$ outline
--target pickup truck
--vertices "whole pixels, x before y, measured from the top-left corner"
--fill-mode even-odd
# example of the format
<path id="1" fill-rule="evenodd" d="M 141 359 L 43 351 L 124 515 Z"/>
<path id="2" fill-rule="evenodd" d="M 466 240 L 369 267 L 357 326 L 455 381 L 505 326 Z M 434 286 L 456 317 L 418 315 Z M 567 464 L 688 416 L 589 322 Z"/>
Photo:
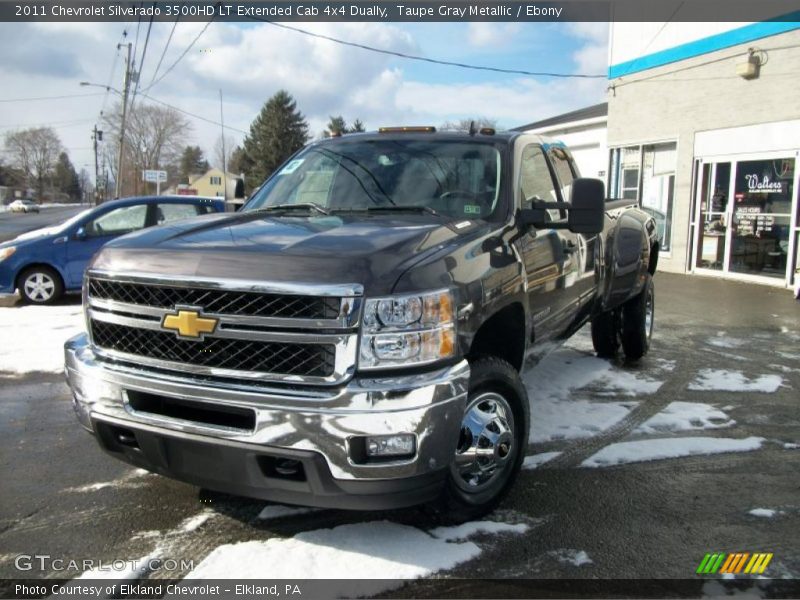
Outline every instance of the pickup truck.
<path id="1" fill-rule="evenodd" d="M 566 146 L 536 135 L 483 129 L 469 133 L 444 133 L 428 127 L 403 127 L 312 142 L 292 157 L 263 184 L 240 212 L 185 220 L 131 234 L 105 245 L 88 268 L 82 289 L 88 332 L 66 342 L 66 373 L 78 419 L 108 453 L 137 467 L 213 490 L 284 503 L 350 509 L 390 509 L 426 504 L 445 520 L 462 521 L 491 511 L 510 489 L 527 451 L 529 430 L 536 427 L 536 386 L 524 387 L 519 372 L 589 322 L 598 355 L 638 360 L 647 352 L 653 328 L 655 271 L 659 246 L 654 219 L 626 201 L 606 201 L 603 182 L 582 178 Z"/>

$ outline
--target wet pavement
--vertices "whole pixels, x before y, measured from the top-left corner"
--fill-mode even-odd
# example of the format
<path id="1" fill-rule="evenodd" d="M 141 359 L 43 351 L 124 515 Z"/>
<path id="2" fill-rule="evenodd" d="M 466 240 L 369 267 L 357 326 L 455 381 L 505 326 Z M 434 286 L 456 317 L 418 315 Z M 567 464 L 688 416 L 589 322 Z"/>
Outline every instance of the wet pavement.
<path id="1" fill-rule="evenodd" d="M 611 364 L 593 357 L 587 330 L 524 376 L 532 399 L 533 441 L 528 453 L 545 462 L 523 472 L 505 502 L 488 520 L 519 526 L 525 531 L 475 532 L 468 537 L 476 548 L 451 541 L 449 545 L 473 554 L 438 571 L 438 578 L 696 578 L 696 568 L 707 552 L 773 552 L 767 577 L 800 578 L 800 305 L 787 290 L 703 278 L 659 273 L 656 278 L 656 331 L 650 354 L 637 365 Z M 77 426 L 61 374 L 0 375 L 0 578 L 76 576 L 49 568 L 21 572 L 15 565 L 17 555 L 36 553 L 71 559 L 134 559 L 152 554 L 200 563 L 222 545 L 250 541 L 276 542 L 344 525 L 422 531 L 436 537 L 437 524 L 419 509 L 376 514 L 330 510 L 265 512 L 265 502 L 225 496 L 134 470 L 102 453 L 90 435 Z M 422 581 L 389 595 L 441 595 Z M 173 572 L 151 571 L 143 579 L 189 575 L 189 568 Z M 455 580 L 451 592 L 467 594 L 471 584 Z M 754 447 L 740 451 L 723 451 L 747 443 Z M 702 453 L 718 444 L 722 450 L 715 454 Z M 263 565 L 267 578 L 276 565 Z M 587 409 L 590 418 L 574 419 Z M 569 370 L 586 374 L 583 380 Z"/>

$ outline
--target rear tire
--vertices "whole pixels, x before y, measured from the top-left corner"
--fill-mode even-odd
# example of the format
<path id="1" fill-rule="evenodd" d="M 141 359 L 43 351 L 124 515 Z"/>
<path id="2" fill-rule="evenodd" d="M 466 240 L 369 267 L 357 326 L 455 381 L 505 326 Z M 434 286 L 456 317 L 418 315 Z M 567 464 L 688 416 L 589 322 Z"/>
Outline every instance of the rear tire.
<path id="1" fill-rule="evenodd" d="M 593 318 L 591 322 L 591 333 L 593 345 L 598 357 L 603 358 L 615 358 L 618 353 L 620 345 L 621 327 L 619 310 L 614 310 L 602 313 Z"/>
<path id="2" fill-rule="evenodd" d="M 654 287 L 652 275 L 647 274 L 645 284 L 640 294 L 626 302 L 622 309 L 622 334 L 621 338 L 623 350 L 628 361 L 635 361 L 641 358 L 648 352 L 652 335 L 654 322 Z"/>
<path id="3" fill-rule="evenodd" d="M 520 469 L 528 445 L 529 410 L 527 392 L 516 369 L 504 360 L 492 357 L 483 357 L 472 362 L 469 390 L 459 438 L 454 445 L 454 455 L 441 496 L 427 507 L 440 522 L 460 523 L 480 517 L 492 511 L 508 493 Z M 494 450 L 490 457 L 485 454 L 488 447 Z M 478 447 L 483 451 L 479 456 L 475 451 Z"/>
<path id="4" fill-rule="evenodd" d="M 64 291 L 64 287 L 63 282 L 59 274 L 52 268 L 45 266 L 36 266 L 29 268 L 22 272 L 18 279 L 18 287 L 21 295 L 24 301 L 29 304 L 42 305 L 48 305 L 53 303 L 60 299 Z"/>

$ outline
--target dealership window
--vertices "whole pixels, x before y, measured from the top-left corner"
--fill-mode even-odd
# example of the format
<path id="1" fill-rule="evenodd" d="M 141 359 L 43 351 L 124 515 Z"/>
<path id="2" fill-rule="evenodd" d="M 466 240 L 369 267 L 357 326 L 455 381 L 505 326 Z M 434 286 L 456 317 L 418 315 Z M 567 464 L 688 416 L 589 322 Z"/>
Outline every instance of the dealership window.
<path id="1" fill-rule="evenodd" d="M 213 185 L 221 185 L 222 181 L 222 178 L 218 176 L 211 176 L 210 179 L 210 184 Z"/>
<path id="2" fill-rule="evenodd" d="M 662 252 L 669 252 L 671 248 L 672 217 L 674 198 L 676 159 L 676 142 L 613 148 L 610 152 L 609 196 L 614 199 L 625 199 L 638 202 L 641 208 L 655 219 Z"/>

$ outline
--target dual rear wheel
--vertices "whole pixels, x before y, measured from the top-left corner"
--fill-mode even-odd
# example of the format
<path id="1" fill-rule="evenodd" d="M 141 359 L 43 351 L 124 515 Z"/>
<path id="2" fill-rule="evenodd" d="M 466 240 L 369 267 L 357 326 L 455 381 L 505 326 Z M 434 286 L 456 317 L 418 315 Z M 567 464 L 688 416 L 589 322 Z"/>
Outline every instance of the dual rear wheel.
<path id="1" fill-rule="evenodd" d="M 654 323 L 654 287 L 652 275 L 647 274 L 645 284 L 641 292 L 618 308 L 601 314 L 592 319 L 591 330 L 593 345 L 598 356 L 602 358 L 613 358 L 617 356 L 621 347 L 626 359 L 630 361 L 635 361 L 641 358 L 648 352 L 652 336 Z"/>

